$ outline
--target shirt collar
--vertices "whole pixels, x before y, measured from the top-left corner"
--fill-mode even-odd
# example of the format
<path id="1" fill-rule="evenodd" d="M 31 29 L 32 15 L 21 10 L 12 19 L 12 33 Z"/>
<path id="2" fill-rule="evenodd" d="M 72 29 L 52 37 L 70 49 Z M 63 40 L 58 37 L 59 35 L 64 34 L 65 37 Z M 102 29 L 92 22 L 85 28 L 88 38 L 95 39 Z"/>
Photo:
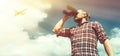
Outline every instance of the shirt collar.
<path id="1" fill-rule="evenodd" d="M 78 24 L 80 26 L 86 23 L 88 23 L 88 21 L 84 22 L 80 25 Z"/>

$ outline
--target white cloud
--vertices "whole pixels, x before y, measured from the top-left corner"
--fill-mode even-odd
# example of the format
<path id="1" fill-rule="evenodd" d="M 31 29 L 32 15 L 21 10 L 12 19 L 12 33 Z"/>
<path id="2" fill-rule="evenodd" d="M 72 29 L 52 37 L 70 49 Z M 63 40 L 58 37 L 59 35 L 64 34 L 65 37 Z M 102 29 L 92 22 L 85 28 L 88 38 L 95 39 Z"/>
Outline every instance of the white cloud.
<path id="1" fill-rule="evenodd" d="M 22 3 L 18 2 L 22 0 L 2 0 L 0 3 L 0 8 L 1 6 L 0 13 L 0 56 L 39 56 L 39 55 L 43 56 L 47 56 L 49 55 L 44 53 L 44 54 L 42 53 L 48 51 L 47 50 L 46 48 L 46 51 L 44 51 L 43 47 L 41 47 L 43 43 L 39 44 L 38 42 L 33 41 L 29 39 L 29 36 L 27 32 L 23 31 L 25 29 L 29 30 L 33 30 L 37 28 L 38 27 L 38 23 L 44 20 L 44 18 L 48 17 L 46 16 L 48 15 L 41 10 L 50 8 L 50 4 L 38 4 L 42 6 L 46 5 L 45 6 L 45 7 L 38 9 L 40 8 L 36 8 L 37 6 L 36 7 L 31 5 L 26 5 L 24 6 Z M 15 16 L 14 13 L 15 15 L 15 10 L 24 10 L 22 9 L 26 9 L 25 14 L 21 15 L 23 14 Z M 33 5 L 37 2 L 32 1 L 34 3 Z M 25 3 L 27 4 L 27 2 Z"/>
<path id="2" fill-rule="evenodd" d="M 48 53 L 52 54 L 56 56 L 66 56 L 67 54 L 67 56 L 71 54 L 71 50 L 70 52 L 71 49 L 70 44 L 70 40 L 68 38 L 60 37 L 57 38 L 56 35 L 47 35 L 45 36 L 41 36 L 37 39 L 36 40 L 39 44 L 43 44 L 43 49 L 49 50 L 48 51 Z M 47 48 L 48 49 L 46 49 L 46 48 Z"/>
<path id="3" fill-rule="evenodd" d="M 45 14 L 44 11 L 46 9 L 48 9 L 52 6 L 49 4 L 42 4 L 40 1 L 36 0 L 16 0 L 18 1 L 14 0 L 5 0 L 1 2 L 0 3 L 0 7 L 3 9 L 0 9 L 0 56 L 69 56 L 71 52 L 70 51 L 70 46 L 69 46 L 70 44 L 69 39 L 65 38 L 58 38 L 54 35 L 49 35 L 39 36 L 39 38 L 35 40 L 30 40 L 29 37 L 28 33 L 25 31 L 24 30 L 24 29 L 32 31 L 38 31 L 36 30 L 38 27 L 38 23 L 43 21 L 47 16 L 46 12 Z M 18 11 L 16 10 L 20 11 L 18 10 L 23 10 L 26 9 L 24 14 L 22 14 L 15 16 L 14 13 L 15 15 L 15 10 Z M 29 4 L 29 1 L 31 1 L 30 3 L 32 2 L 33 4 Z M 6 5 L 4 6 L 2 8 L 2 5 Z"/>
<path id="4" fill-rule="evenodd" d="M 20 0 L 15 1 L 17 0 L 4 0 L 0 2 L 0 8 L 1 6 L 0 13 L 0 39 L 1 37 L 0 41 L 0 45 L 2 44 L 6 45 L 4 44 L 16 43 L 20 43 L 22 44 L 26 42 L 29 42 L 29 36 L 27 32 L 23 31 L 24 29 L 34 31 L 38 31 L 36 30 L 38 27 L 38 23 L 44 20 L 45 17 L 46 19 L 47 15 L 44 11 L 43 11 L 39 9 L 43 9 L 42 8 L 38 9 L 39 8 L 34 8 L 36 7 L 31 5 L 33 5 L 37 3 L 33 1 L 31 2 L 34 3 L 34 4 L 30 5 L 29 4 L 29 3 L 26 2 L 28 1 Z M 23 14 L 18 14 L 16 17 L 15 14 L 16 12 L 17 14 L 16 10 L 20 11 L 24 10 L 24 9 L 26 10 L 22 12 L 26 12 Z M 44 5 L 47 6 L 43 8 L 45 10 L 46 9 L 50 8 L 51 5 L 49 4 L 45 5 L 47 4 L 38 4 L 44 6 Z M 29 5 L 22 4 L 24 3 L 19 2 L 22 1 L 23 1 L 27 4 Z"/>
<path id="5" fill-rule="evenodd" d="M 120 43 L 119 45 L 120 41 L 120 28 L 117 27 L 115 28 L 110 32 L 112 33 L 111 36 L 112 39 L 110 40 L 112 44 L 112 45 L 114 48 L 116 56 L 119 56 L 120 54 Z"/>
<path id="6" fill-rule="evenodd" d="M 2 46 L 0 49 L 0 53 L 1 51 L 0 56 L 70 56 L 71 52 L 69 51 L 71 51 L 69 39 L 67 38 L 61 38 L 63 37 L 58 38 L 54 35 L 43 35 L 45 36 L 41 36 L 37 39 L 30 42 L 26 44 L 19 45 L 19 44 L 14 45 L 10 44 L 12 45 Z"/>

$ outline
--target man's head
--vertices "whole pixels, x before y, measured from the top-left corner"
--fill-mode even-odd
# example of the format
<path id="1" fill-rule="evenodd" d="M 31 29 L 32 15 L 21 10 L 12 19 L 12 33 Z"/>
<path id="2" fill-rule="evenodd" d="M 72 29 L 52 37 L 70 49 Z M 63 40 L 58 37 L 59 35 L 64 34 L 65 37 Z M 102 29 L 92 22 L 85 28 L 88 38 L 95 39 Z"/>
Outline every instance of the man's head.
<path id="1" fill-rule="evenodd" d="M 78 12 L 77 13 L 74 17 L 74 21 L 78 23 L 79 22 L 83 19 L 84 19 L 88 20 L 90 17 L 87 12 L 81 9 L 80 9 L 76 11 Z"/>

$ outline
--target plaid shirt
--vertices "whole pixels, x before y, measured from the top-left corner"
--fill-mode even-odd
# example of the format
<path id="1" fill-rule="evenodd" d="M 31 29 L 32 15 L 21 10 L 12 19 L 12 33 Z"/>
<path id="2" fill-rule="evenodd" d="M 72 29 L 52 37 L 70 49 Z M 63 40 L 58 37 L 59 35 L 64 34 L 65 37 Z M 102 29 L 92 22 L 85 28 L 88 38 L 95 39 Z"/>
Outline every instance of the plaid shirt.
<path id="1" fill-rule="evenodd" d="M 72 56 L 98 56 L 97 43 L 98 39 L 100 42 L 100 43 L 104 43 L 104 42 L 108 37 L 105 32 L 103 28 L 99 22 L 95 21 L 96 22 L 86 22 L 79 26 L 76 26 L 68 29 L 66 28 L 60 29 L 58 34 L 56 35 L 60 36 L 69 37 L 71 41 L 72 51 Z"/>

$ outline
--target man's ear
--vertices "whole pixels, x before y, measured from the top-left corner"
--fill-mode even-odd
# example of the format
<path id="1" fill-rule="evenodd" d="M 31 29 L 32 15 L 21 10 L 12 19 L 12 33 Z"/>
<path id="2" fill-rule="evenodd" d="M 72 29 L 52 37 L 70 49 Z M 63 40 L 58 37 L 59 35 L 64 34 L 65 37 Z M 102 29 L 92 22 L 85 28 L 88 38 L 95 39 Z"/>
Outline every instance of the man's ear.
<path id="1" fill-rule="evenodd" d="M 85 17 L 89 19 L 90 17 L 87 12 L 85 16 L 87 16 Z"/>

